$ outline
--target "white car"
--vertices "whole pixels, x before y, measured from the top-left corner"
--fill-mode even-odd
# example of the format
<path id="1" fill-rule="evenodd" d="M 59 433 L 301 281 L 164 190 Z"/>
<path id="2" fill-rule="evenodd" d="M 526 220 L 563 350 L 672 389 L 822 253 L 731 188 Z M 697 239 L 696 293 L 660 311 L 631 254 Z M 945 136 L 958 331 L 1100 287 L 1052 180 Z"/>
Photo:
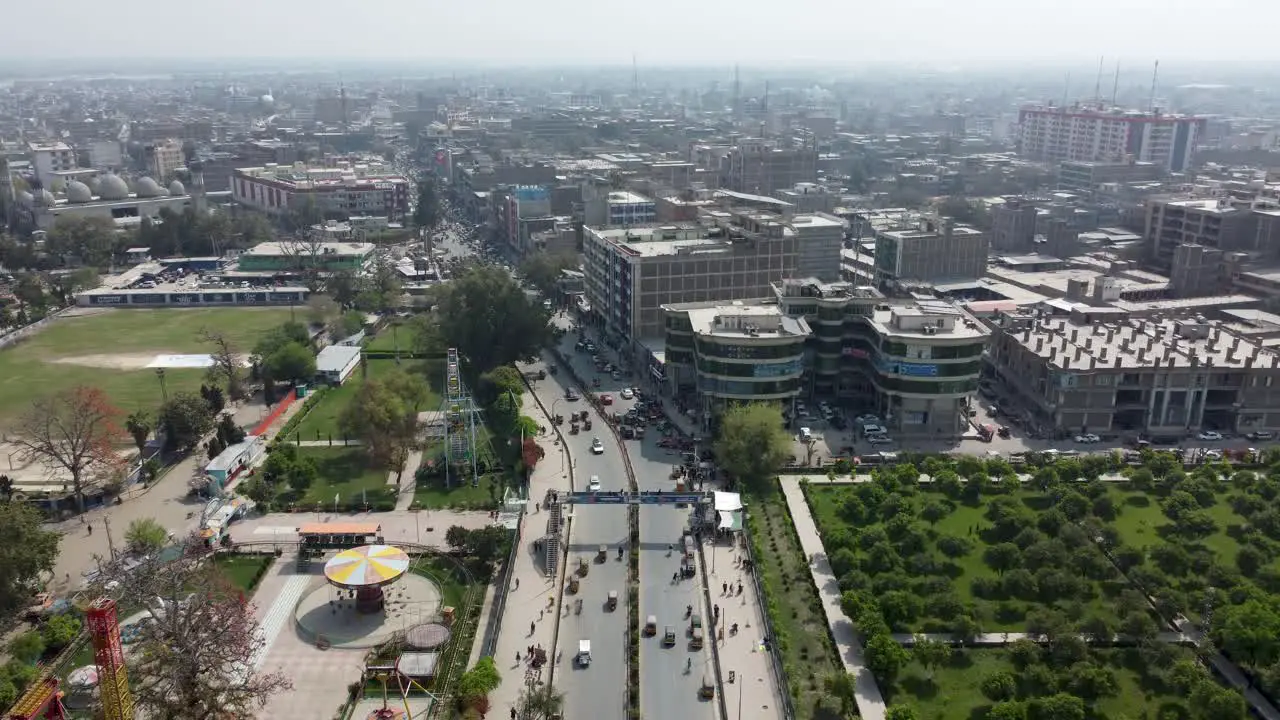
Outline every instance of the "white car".
<path id="1" fill-rule="evenodd" d="M 591 446 L 591 453 L 599 455 L 604 453 L 604 447 L 602 441 L 598 438 L 593 438 Z"/>
<path id="2" fill-rule="evenodd" d="M 1219 441 L 1223 439 L 1222 433 L 1215 431 L 1202 431 L 1197 436 L 1199 440 L 1208 441 Z"/>
<path id="3" fill-rule="evenodd" d="M 601 482 L 599 476 L 593 475 L 590 479 L 588 487 L 588 490 L 593 493 L 599 492 L 601 489 Z"/>
<path id="4" fill-rule="evenodd" d="M 1097 443 L 1101 441 L 1101 439 L 1097 434 L 1087 433 L 1089 434 L 1077 435 L 1074 439 L 1076 443 L 1089 444 Z"/>
<path id="5" fill-rule="evenodd" d="M 873 445 L 891 444 L 894 441 L 886 435 L 882 434 L 873 434 L 866 437 L 867 442 Z"/>
<path id="6" fill-rule="evenodd" d="M 634 398 L 634 391 L 630 388 L 625 388 L 621 390 L 620 394 L 620 398 L 629 400 Z"/>

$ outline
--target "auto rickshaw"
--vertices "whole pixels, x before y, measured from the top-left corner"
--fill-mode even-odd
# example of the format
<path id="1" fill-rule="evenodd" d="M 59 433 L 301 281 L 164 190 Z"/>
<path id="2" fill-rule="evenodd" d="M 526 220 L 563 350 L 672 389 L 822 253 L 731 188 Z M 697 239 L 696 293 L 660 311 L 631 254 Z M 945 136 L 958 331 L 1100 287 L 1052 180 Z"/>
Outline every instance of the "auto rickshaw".
<path id="1" fill-rule="evenodd" d="M 589 565 L 585 558 L 579 558 L 578 576 L 583 577 L 588 576 L 589 570 Z"/>
<path id="2" fill-rule="evenodd" d="M 694 650 L 699 650 L 703 648 L 704 642 L 704 632 L 702 627 L 696 627 L 691 634 L 690 647 Z"/>
<path id="3" fill-rule="evenodd" d="M 607 610 L 612 611 L 616 609 L 618 601 L 618 594 L 616 590 L 612 590 L 608 592 L 606 604 Z"/>
<path id="4" fill-rule="evenodd" d="M 571 434 L 578 434 L 580 430 L 580 425 L 576 422 L 572 422 L 570 426 L 570 430 Z"/>
<path id="5" fill-rule="evenodd" d="M 699 696 L 701 699 L 708 700 L 714 698 L 715 692 L 714 686 L 706 675 L 703 675 L 702 684 L 699 690 Z"/>
<path id="6" fill-rule="evenodd" d="M 607 560 L 607 545 L 603 544 L 599 545 L 596 557 L 596 561 L 602 563 Z"/>
<path id="7" fill-rule="evenodd" d="M 701 629 L 703 625 L 701 617 L 699 613 L 693 613 L 690 617 L 690 632 Z"/>
<path id="8" fill-rule="evenodd" d="M 664 633 L 662 641 L 662 645 L 665 647 L 674 647 L 676 640 L 676 635 L 673 626 L 668 625 L 664 627 Z"/>
<path id="9" fill-rule="evenodd" d="M 643 635 L 651 637 L 657 633 L 656 622 L 656 616 L 651 615 L 647 617 L 643 630 Z"/>
<path id="10" fill-rule="evenodd" d="M 544 370 L 540 370 L 538 373 L 538 379 L 541 380 L 545 379 L 547 374 L 547 372 L 544 368 Z"/>
<path id="11" fill-rule="evenodd" d="M 588 418 L 589 419 L 584 419 L 583 424 L 583 428 L 586 430 L 592 430 L 592 421 Z"/>
<path id="12" fill-rule="evenodd" d="M 579 666 L 585 668 L 591 664 L 590 640 L 580 640 L 578 652 L 575 659 Z"/>
<path id="13" fill-rule="evenodd" d="M 579 590 L 579 579 L 576 575 L 570 578 L 568 585 L 569 585 L 568 589 L 570 593 L 576 594 Z"/>

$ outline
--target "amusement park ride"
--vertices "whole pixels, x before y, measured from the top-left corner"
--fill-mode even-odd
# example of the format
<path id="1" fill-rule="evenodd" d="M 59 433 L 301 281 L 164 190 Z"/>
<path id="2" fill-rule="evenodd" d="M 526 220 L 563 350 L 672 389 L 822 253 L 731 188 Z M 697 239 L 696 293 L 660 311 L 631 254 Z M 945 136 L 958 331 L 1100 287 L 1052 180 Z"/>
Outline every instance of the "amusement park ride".
<path id="1" fill-rule="evenodd" d="M 441 409 L 444 424 L 445 444 L 445 478 L 447 486 L 452 486 L 458 473 L 469 466 L 472 484 L 479 482 L 478 454 L 480 436 L 478 426 L 482 425 L 480 411 L 461 378 L 459 354 L 457 348 L 448 348 L 446 359 L 445 394 Z"/>
<path id="2" fill-rule="evenodd" d="M 94 652 L 102 710 L 101 717 L 105 720 L 133 720 L 134 708 L 129 686 L 118 624 L 117 606 L 113 599 L 101 597 L 91 603 L 86 614 Z M 52 676 L 52 663 L 10 710 L 5 720 L 67 720 L 68 714 L 62 702 L 63 696 L 58 678 Z"/>

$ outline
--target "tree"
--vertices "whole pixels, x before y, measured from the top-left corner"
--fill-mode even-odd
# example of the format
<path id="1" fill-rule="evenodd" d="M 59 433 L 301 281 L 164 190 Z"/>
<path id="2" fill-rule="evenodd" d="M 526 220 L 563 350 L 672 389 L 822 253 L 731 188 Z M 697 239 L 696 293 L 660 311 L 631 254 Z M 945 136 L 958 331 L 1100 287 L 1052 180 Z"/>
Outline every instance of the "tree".
<path id="1" fill-rule="evenodd" d="M 544 298 L 551 298 L 556 296 L 562 271 L 577 267 L 577 259 L 571 255 L 563 254 L 553 254 L 546 251 L 539 251 L 528 256 L 519 266 L 519 272 L 526 282 L 530 285 Z"/>
<path id="2" fill-rule="evenodd" d="M 838 671 L 824 678 L 824 686 L 827 693 L 839 700 L 841 708 L 840 712 L 841 716 L 848 716 L 856 704 L 856 682 L 853 675 L 842 671 Z"/>
<path id="3" fill-rule="evenodd" d="M 125 428 L 132 438 L 140 454 L 144 451 L 148 439 L 153 429 L 152 418 L 149 412 L 140 410 L 132 413 L 126 418 Z"/>
<path id="4" fill-rule="evenodd" d="M 993 704 L 988 711 L 986 715 L 986 720 L 1025 720 L 1026 716 L 1026 708 L 1023 703 L 1015 701 L 1004 701 Z"/>
<path id="5" fill-rule="evenodd" d="M 102 390 L 85 386 L 78 386 L 36 401 L 20 421 L 13 441 L 28 459 L 41 462 L 70 476 L 70 486 L 79 508 L 83 512 L 86 491 L 100 484 L 118 477 L 123 468 L 122 459 L 115 451 L 113 444 L 120 436 L 119 411 L 111 404 Z"/>
<path id="6" fill-rule="evenodd" d="M 1051 696 L 1036 698 L 1030 702 L 1028 716 L 1032 720 L 1083 720 L 1085 716 L 1085 705 L 1081 698 L 1065 693 L 1059 693 Z"/>
<path id="7" fill-rule="evenodd" d="M 720 427 L 715 446 L 715 453 L 719 464 L 735 481 L 757 486 L 772 479 L 791 456 L 791 436 L 785 431 L 780 410 L 770 403 L 736 404 L 725 411 L 720 419 Z"/>
<path id="8" fill-rule="evenodd" d="M 185 554 L 171 561 L 150 560 L 129 572 L 103 572 L 121 583 L 119 591 L 122 597 L 152 598 L 153 622 L 140 624 L 133 647 L 138 650 L 130 667 L 130 683 L 136 705 L 143 715 L 154 720 L 219 720 L 228 716 L 251 717 L 277 693 L 291 687 L 284 674 L 256 672 L 254 658 L 263 651 L 266 640 L 259 632 L 254 610 L 240 590 L 229 585 L 223 573 L 204 555 L 199 538 L 190 538 Z"/>
<path id="9" fill-rule="evenodd" d="M 270 355 L 263 360 L 263 369 L 269 377 L 278 380 L 294 382 L 306 381 L 314 377 L 316 373 L 316 357 L 308 347 L 294 342 L 288 342 L 277 349 Z"/>
<path id="10" fill-rule="evenodd" d="M 286 485 L 296 493 L 300 494 L 310 487 L 318 477 L 318 468 L 313 458 L 301 455 L 294 445 L 281 445 L 272 451 L 262 466 L 261 481 L 269 487 L 274 494 Z"/>
<path id="11" fill-rule="evenodd" d="M 980 688 L 983 695 L 993 702 L 998 702 L 1011 699 L 1017 694 L 1017 681 L 1013 674 L 1006 671 L 996 671 L 983 678 Z"/>
<path id="12" fill-rule="evenodd" d="M 867 666 L 873 673 L 878 681 L 882 683 L 891 683 L 910 660 L 910 653 L 898 643 L 888 633 L 878 633 L 867 641 L 865 651 Z"/>
<path id="13" fill-rule="evenodd" d="M 886 720 L 918 720 L 918 715 L 913 706 L 903 705 L 895 705 L 888 708 L 885 716 Z"/>
<path id="14" fill-rule="evenodd" d="M 516 704 L 518 720 L 547 720 L 561 715 L 564 707 L 564 694 L 556 691 L 548 685 L 539 685 L 534 687 L 525 687 L 521 692 Z"/>
<path id="15" fill-rule="evenodd" d="M 27 603 L 41 575 L 52 571 L 58 555 L 59 532 L 44 529 L 42 515 L 33 504 L 6 502 L 0 504 L 0 614 L 9 612 Z"/>
<path id="16" fill-rule="evenodd" d="M 935 668 L 948 662 L 952 654 L 952 649 L 949 644 L 922 636 L 917 636 L 911 654 L 925 669 L 927 679 L 932 680 Z"/>
<path id="17" fill-rule="evenodd" d="M 130 550 L 145 555 L 158 551 L 168 543 L 168 532 L 163 525 L 151 518 L 140 518 L 131 522 L 127 528 L 125 538 Z"/>
<path id="18" fill-rule="evenodd" d="M 459 679 L 456 690 L 457 695 L 465 700 L 472 698 L 486 696 L 498 687 L 501 682 L 501 677 L 491 656 L 484 656 L 479 659 L 474 667 L 464 672 Z"/>
<path id="19" fill-rule="evenodd" d="M 427 240 L 430 240 L 430 235 L 440 221 L 440 206 L 436 191 L 434 178 L 429 178 L 418 183 L 416 203 L 412 219 L 414 225 L 424 231 Z"/>
<path id="20" fill-rule="evenodd" d="M 441 292 L 439 309 L 436 314 L 442 336 L 450 347 L 456 347 L 469 361 L 475 372 L 482 373 L 497 367 L 532 357 L 549 342 L 552 334 L 547 312 L 530 298 L 509 274 L 499 267 L 485 265 L 470 268 L 446 285 Z"/>
<path id="21" fill-rule="evenodd" d="M 91 216 L 61 216 L 56 221 L 46 237 L 46 250 L 66 262 L 76 257 L 80 263 L 92 267 L 105 267 L 111 263 L 116 252 L 118 235 L 116 226 L 110 218 Z"/>
<path id="22" fill-rule="evenodd" d="M 1280 614 L 1255 598 L 1238 605 L 1225 607 L 1219 610 L 1215 619 L 1213 636 L 1215 642 L 1237 660 L 1242 660 L 1256 667 L 1263 667 L 1280 660 Z"/>
<path id="23" fill-rule="evenodd" d="M 1000 575 L 1020 565 L 1022 552 L 1018 546 L 1012 543 L 1000 543 L 986 549 L 983 556 L 985 562 Z"/>
<path id="24" fill-rule="evenodd" d="M 234 400 L 243 396 L 243 361 L 237 349 L 226 334 L 205 329 L 200 332 L 201 341 L 214 345 L 211 355 L 213 364 L 208 371 L 210 379 L 224 384 L 228 397 Z"/>
<path id="25" fill-rule="evenodd" d="M 409 400 L 398 394 L 389 383 L 379 379 L 370 379 L 362 383 L 355 396 L 339 416 L 339 427 L 346 436 L 360 439 L 363 447 L 372 461 L 384 467 L 395 467 L 400 471 L 403 466 L 402 459 L 417 440 L 418 423 L 417 414 Z"/>
<path id="26" fill-rule="evenodd" d="M 158 425 L 164 432 L 167 448 L 185 451 L 195 447 L 214 426 L 214 414 L 206 401 L 193 393 L 181 392 L 173 395 L 161 408 L 158 414 Z"/>

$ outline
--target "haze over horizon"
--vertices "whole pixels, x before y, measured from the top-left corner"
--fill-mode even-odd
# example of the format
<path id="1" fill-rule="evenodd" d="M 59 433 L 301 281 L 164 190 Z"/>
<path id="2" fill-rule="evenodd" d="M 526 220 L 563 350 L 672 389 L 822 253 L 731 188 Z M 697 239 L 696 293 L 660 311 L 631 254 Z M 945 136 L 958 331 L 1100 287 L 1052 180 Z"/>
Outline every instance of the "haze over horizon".
<path id="1" fill-rule="evenodd" d="M 518 4 L 512 0 L 433 5 L 400 0 L 356 4 L 325 0 L 227 0 L 194 18 L 169 1 L 129 0 L 122 5 L 86 0 L 64 0 L 58 3 L 17 3 L 5 9 L 6 24 L 13 28 L 55 28 L 69 42 L 52 44 L 46 32 L 9 33 L 0 56 L 11 61 L 115 59 L 130 60 L 151 58 L 215 60 L 304 58 L 385 61 L 424 60 L 502 65 L 630 64 L 633 53 L 645 65 L 858 65 L 892 63 L 980 66 L 1016 62 L 1022 66 L 1082 62 L 1101 56 L 1132 60 L 1134 67 L 1157 59 L 1170 64 L 1210 61 L 1241 63 L 1280 61 L 1280 44 L 1274 42 L 1272 29 L 1280 24 L 1280 3 L 1257 0 L 1227 0 L 1211 8 L 1186 0 L 1081 0 L 1054 10 L 1012 0 L 976 0 L 966 3 L 908 0 L 872 5 L 845 5 L 805 0 L 776 4 L 759 1 L 686 3 L 658 0 L 633 7 L 565 0 Z M 102 32 L 105 27 L 123 28 L 124 34 Z"/>

